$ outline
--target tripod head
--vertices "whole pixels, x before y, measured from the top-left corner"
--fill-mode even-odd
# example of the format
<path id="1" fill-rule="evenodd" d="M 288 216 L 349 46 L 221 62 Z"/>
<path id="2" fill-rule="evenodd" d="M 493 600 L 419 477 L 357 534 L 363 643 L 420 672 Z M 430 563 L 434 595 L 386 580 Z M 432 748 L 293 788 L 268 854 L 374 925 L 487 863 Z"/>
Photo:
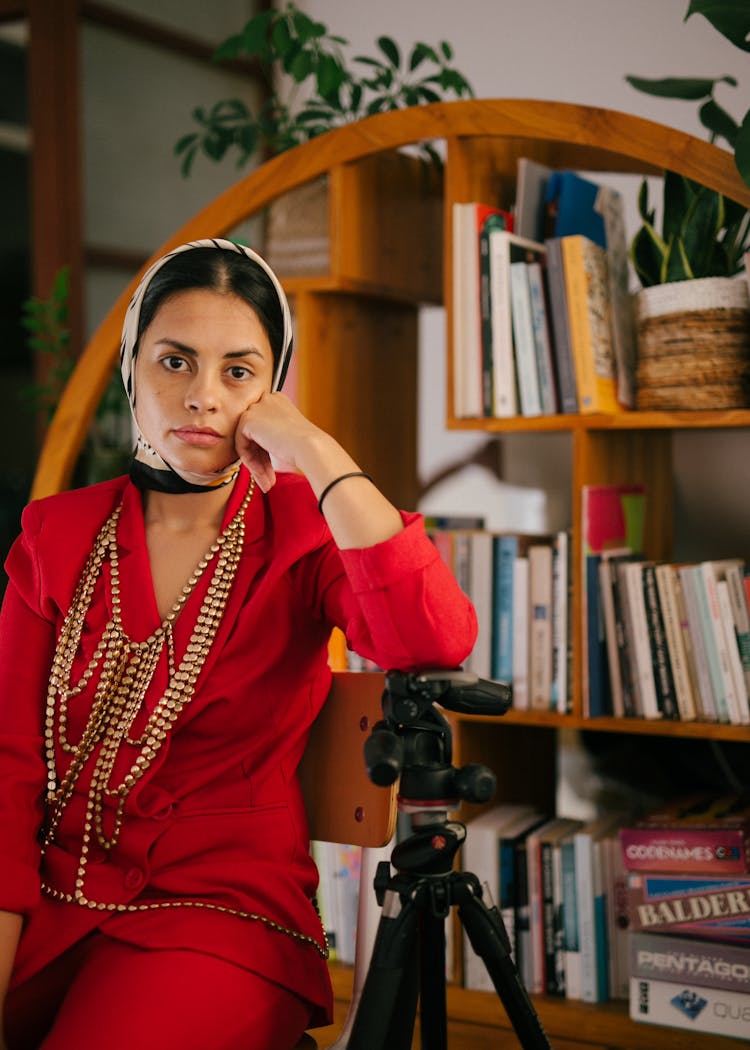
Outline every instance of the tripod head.
<path id="1" fill-rule="evenodd" d="M 382 786 L 390 785 L 401 775 L 399 807 L 410 812 L 427 809 L 453 810 L 461 799 L 473 802 L 486 802 L 494 793 L 496 782 L 494 774 L 487 767 L 475 764 L 456 769 L 452 764 L 452 740 L 450 723 L 433 705 L 438 702 L 445 709 L 469 714 L 502 715 L 508 710 L 512 697 L 511 686 L 480 679 L 472 673 L 460 670 L 411 673 L 393 670 L 387 672 L 382 704 L 384 719 L 376 724 L 365 744 L 365 760 L 370 780 Z"/>

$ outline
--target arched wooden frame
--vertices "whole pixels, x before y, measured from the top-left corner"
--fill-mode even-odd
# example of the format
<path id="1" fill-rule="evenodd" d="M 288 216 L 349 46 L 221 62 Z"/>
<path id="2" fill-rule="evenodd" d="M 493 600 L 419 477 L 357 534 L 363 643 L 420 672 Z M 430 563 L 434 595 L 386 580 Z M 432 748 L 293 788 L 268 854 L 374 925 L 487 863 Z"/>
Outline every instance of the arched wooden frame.
<path id="1" fill-rule="evenodd" d="M 750 194 L 725 151 L 696 138 L 648 120 L 613 111 L 558 102 L 518 100 L 473 100 L 429 105 L 377 115 L 336 130 L 274 158 L 236 183 L 180 228 L 155 252 L 110 310 L 83 353 L 59 403 L 40 456 L 32 490 L 33 499 L 66 488 L 118 352 L 122 317 L 140 276 L 152 262 L 177 245 L 197 238 L 223 235 L 285 193 L 345 163 L 424 140 L 481 137 L 568 144 L 589 149 L 598 156 L 598 167 L 609 156 L 613 171 L 676 171 L 750 207 Z"/>

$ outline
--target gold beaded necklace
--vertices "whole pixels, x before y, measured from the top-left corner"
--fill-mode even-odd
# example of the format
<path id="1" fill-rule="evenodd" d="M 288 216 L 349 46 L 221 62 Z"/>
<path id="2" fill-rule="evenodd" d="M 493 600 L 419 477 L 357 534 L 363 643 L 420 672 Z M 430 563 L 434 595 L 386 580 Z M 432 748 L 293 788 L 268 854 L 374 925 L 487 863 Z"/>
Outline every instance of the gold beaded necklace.
<path id="1" fill-rule="evenodd" d="M 204 901 L 177 900 L 128 904 L 93 901 L 83 892 L 92 837 L 107 852 L 119 841 L 127 797 L 152 764 L 179 715 L 192 700 L 196 684 L 220 624 L 243 549 L 246 511 L 254 491 L 253 479 L 240 508 L 199 563 L 174 605 L 155 632 L 143 642 L 131 642 L 122 624 L 117 530 L 122 504 L 115 509 L 100 530 L 63 623 L 53 659 L 48 688 L 45 722 L 48 816 L 42 844 L 43 854 L 52 842 L 78 782 L 98 748 L 91 777 L 74 893 L 67 893 L 42 882 L 42 890 L 52 898 L 101 911 L 147 911 L 155 908 L 185 906 L 228 913 L 255 920 L 313 946 L 327 959 L 328 948 L 307 935 L 281 926 L 265 916 Z M 107 561 L 110 569 L 111 615 L 94 652 L 77 682 L 71 682 L 72 670 L 95 587 Z M 206 570 L 214 562 L 213 573 L 183 657 L 177 666 L 173 631 L 175 621 Z M 86 725 L 77 743 L 70 740 L 68 729 L 68 701 L 81 694 L 100 666 L 101 670 Z M 165 648 L 168 674 L 167 686 L 136 737 L 132 731 Z M 124 744 L 137 749 L 137 755 L 122 779 L 115 784 L 115 767 Z M 61 779 L 58 773 L 56 755 L 57 748 L 73 756 L 69 768 Z M 105 798 L 116 803 L 111 829 L 104 827 Z"/>

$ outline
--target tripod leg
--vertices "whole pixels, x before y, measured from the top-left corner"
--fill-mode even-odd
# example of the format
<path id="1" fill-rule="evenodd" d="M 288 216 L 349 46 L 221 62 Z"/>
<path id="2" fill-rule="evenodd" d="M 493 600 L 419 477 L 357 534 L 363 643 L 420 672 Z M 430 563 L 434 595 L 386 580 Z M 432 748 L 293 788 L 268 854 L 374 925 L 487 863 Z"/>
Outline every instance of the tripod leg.
<path id="1" fill-rule="evenodd" d="M 429 910 L 422 910 L 420 934 L 420 1013 L 421 1045 L 424 1050 L 447 1050 L 447 1016 L 445 963 L 446 965 L 445 917 L 434 914 Z"/>
<path id="2" fill-rule="evenodd" d="M 405 893 L 403 899 L 396 888 L 389 886 L 385 894 L 382 912 L 368 972 L 364 983 L 348 1045 L 348 1050 L 409 1050 L 412 1041 L 419 989 L 418 972 L 417 913 L 413 899 Z"/>
<path id="3" fill-rule="evenodd" d="M 478 882 L 475 877 L 457 879 L 453 886 L 453 899 L 458 905 L 459 917 L 466 931 L 473 950 L 482 959 L 514 1029 L 524 1050 L 551 1050 L 551 1046 L 511 957 L 508 936 L 497 908 L 489 908 L 483 900 Z"/>

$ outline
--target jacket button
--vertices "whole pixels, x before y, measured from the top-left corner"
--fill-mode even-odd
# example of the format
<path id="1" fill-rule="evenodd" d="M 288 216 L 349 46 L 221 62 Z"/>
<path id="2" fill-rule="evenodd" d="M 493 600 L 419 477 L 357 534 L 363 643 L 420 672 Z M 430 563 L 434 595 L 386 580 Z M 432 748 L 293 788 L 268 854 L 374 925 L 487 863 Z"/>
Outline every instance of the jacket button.
<path id="1" fill-rule="evenodd" d="M 132 890 L 139 889 L 145 881 L 144 873 L 138 867 L 133 867 L 126 872 L 123 880 L 125 888 Z"/>

